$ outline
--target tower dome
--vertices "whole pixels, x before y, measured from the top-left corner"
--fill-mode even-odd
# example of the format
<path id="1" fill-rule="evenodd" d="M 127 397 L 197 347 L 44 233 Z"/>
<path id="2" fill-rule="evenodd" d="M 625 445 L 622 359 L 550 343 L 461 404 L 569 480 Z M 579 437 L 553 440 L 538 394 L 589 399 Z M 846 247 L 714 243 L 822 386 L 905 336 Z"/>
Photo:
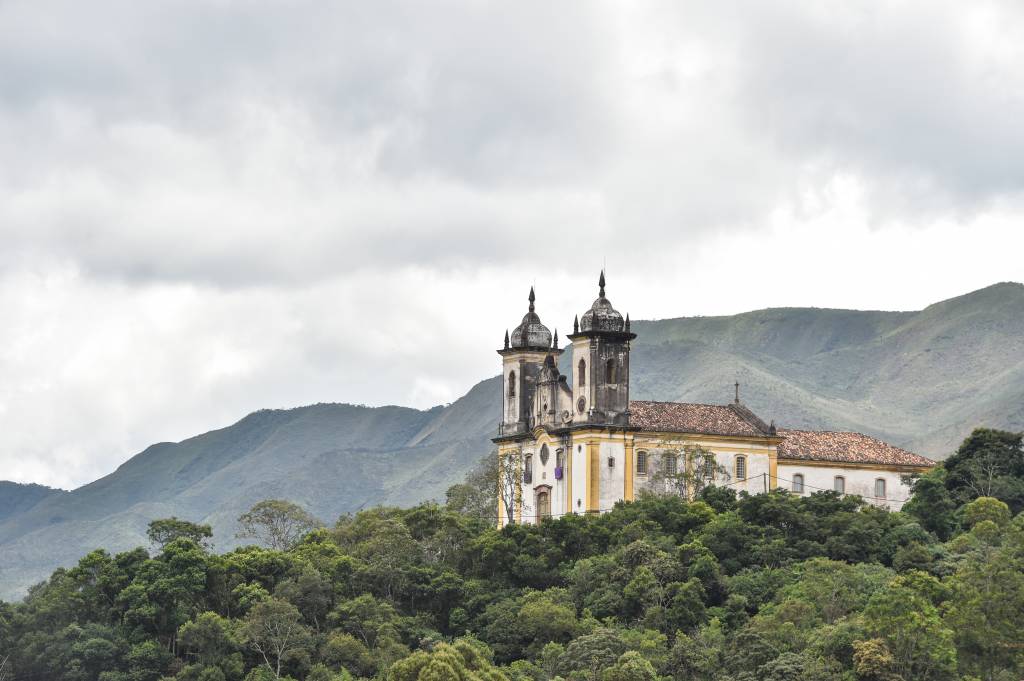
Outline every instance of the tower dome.
<path id="1" fill-rule="evenodd" d="M 535 310 L 535 295 L 532 286 L 529 296 L 529 309 L 519 326 L 514 329 L 510 338 L 511 348 L 550 348 L 552 344 L 552 335 L 548 328 L 543 325 Z"/>
<path id="2" fill-rule="evenodd" d="M 597 331 L 622 332 L 626 326 L 623 316 L 613 308 L 611 302 L 605 297 L 605 277 L 602 269 L 599 281 L 599 295 L 591 307 L 581 318 L 579 324 L 579 330 L 584 333 Z"/>

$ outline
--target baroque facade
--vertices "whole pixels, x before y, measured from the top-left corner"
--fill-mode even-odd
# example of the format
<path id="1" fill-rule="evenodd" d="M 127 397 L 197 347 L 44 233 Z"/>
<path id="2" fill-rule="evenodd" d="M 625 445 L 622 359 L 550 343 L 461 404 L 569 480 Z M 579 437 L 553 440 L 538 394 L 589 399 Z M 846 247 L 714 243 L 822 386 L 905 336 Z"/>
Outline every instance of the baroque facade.
<path id="1" fill-rule="evenodd" d="M 511 334 L 506 332 L 501 354 L 503 367 L 503 415 L 495 441 L 503 474 L 499 487 L 499 526 L 510 521 L 529 523 L 570 513 L 595 513 L 610 510 L 617 501 L 630 500 L 643 491 L 692 495 L 703 485 L 715 484 L 754 494 L 782 487 L 798 495 L 827 490 L 859 495 L 871 503 L 897 510 L 910 495 L 910 479 L 935 465 L 931 460 L 860 433 L 782 429 L 762 420 L 741 402 L 737 383 L 734 402 L 721 405 L 630 400 L 630 342 L 636 338 L 628 319 L 615 310 L 605 293 L 605 276 L 601 273 L 597 300 L 574 322 L 569 347 L 563 350 L 536 313 L 534 290 L 530 291 L 528 312 Z M 571 375 L 561 374 L 558 360 L 569 351 Z"/>

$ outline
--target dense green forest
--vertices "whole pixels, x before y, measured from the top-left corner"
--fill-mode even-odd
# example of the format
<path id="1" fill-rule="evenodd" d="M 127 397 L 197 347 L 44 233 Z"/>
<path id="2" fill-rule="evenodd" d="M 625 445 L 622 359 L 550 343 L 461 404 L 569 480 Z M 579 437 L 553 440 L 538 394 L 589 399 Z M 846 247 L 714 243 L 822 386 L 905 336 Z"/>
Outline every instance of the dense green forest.
<path id="1" fill-rule="evenodd" d="M 398 681 L 473 680 L 834 680 L 1020 679 L 1024 669 L 1024 457 L 1020 434 L 979 429 L 948 460 L 916 483 L 914 497 L 901 513 L 891 513 L 828 491 L 801 498 L 782 491 L 750 497 L 712 486 L 693 502 L 670 496 L 647 496 L 599 516 L 566 516 L 531 526 L 494 527 L 493 481 L 483 467 L 449 492 L 447 505 L 369 509 L 322 528 L 288 502 L 264 501 L 239 520 L 256 544 L 219 555 L 209 550 L 210 528 L 173 518 L 150 524 L 151 546 L 113 555 L 97 550 L 33 588 L 23 602 L 0 604 L 0 680 L 227 681 L 287 678 L 313 681 L 370 678 Z"/>

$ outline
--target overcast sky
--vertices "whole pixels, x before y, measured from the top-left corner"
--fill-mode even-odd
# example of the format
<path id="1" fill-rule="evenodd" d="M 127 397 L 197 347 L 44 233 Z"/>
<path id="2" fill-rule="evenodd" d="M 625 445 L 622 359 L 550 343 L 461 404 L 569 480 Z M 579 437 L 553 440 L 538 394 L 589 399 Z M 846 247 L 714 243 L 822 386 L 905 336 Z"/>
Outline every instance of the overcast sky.
<path id="1" fill-rule="evenodd" d="M 598 271 L 607 264 L 609 298 L 635 319 L 734 313 L 773 305 L 911 310 L 1003 280 L 1024 280 L 1024 11 L 1020 2 L 765 2 L 328 2 L 253 0 L 0 0 L 0 478 L 72 487 L 102 476 L 153 441 L 177 440 L 231 423 L 253 409 L 327 401 L 424 407 L 453 400 L 500 367 L 494 351 L 525 311 L 527 290 L 535 283 L 543 321 L 564 333 L 595 296 Z"/>

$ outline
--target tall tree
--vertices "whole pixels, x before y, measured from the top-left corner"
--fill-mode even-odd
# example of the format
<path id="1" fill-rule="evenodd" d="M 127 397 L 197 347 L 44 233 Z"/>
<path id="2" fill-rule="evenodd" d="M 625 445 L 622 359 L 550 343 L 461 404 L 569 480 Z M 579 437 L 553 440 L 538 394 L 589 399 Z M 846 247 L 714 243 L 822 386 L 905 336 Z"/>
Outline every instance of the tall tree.
<path id="1" fill-rule="evenodd" d="M 254 606 L 247 615 L 244 627 L 244 633 L 250 645 L 262 658 L 267 668 L 280 678 L 282 667 L 290 658 L 311 645 L 312 639 L 310 631 L 302 622 L 302 617 L 297 608 L 289 603 L 275 598 L 271 598 Z"/>
<path id="2" fill-rule="evenodd" d="M 726 468 L 718 463 L 714 453 L 697 444 L 663 454 L 661 468 L 651 476 L 652 481 L 665 484 L 669 491 L 688 499 L 694 499 L 701 495 L 704 490 L 715 485 L 716 480 L 728 480 L 730 476 Z"/>
<path id="3" fill-rule="evenodd" d="M 446 504 L 449 509 L 457 512 L 482 518 L 494 519 L 498 503 L 497 484 L 499 477 L 499 459 L 497 453 L 493 451 L 484 457 L 471 469 L 462 483 L 451 486 L 446 492 Z"/>
<path id="4" fill-rule="evenodd" d="M 198 524 L 172 517 L 154 520 L 148 524 L 147 536 L 160 552 L 170 543 L 179 538 L 184 538 L 192 540 L 204 548 L 209 549 L 210 545 L 209 541 L 212 537 L 212 527 L 207 524 Z"/>
<path id="5" fill-rule="evenodd" d="M 238 536 L 244 538 L 254 538 L 262 542 L 272 549 L 284 551 L 294 547 L 305 534 L 322 525 L 317 519 L 295 503 L 285 500 L 271 499 L 259 502 L 237 519 L 242 529 Z"/>
<path id="6" fill-rule="evenodd" d="M 1024 434 L 979 427 L 961 445 L 955 454 L 942 463 L 947 472 L 946 486 L 961 505 L 979 497 L 995 497 L 1007 503 L 1014 515 L 1024 509 Z"/>

